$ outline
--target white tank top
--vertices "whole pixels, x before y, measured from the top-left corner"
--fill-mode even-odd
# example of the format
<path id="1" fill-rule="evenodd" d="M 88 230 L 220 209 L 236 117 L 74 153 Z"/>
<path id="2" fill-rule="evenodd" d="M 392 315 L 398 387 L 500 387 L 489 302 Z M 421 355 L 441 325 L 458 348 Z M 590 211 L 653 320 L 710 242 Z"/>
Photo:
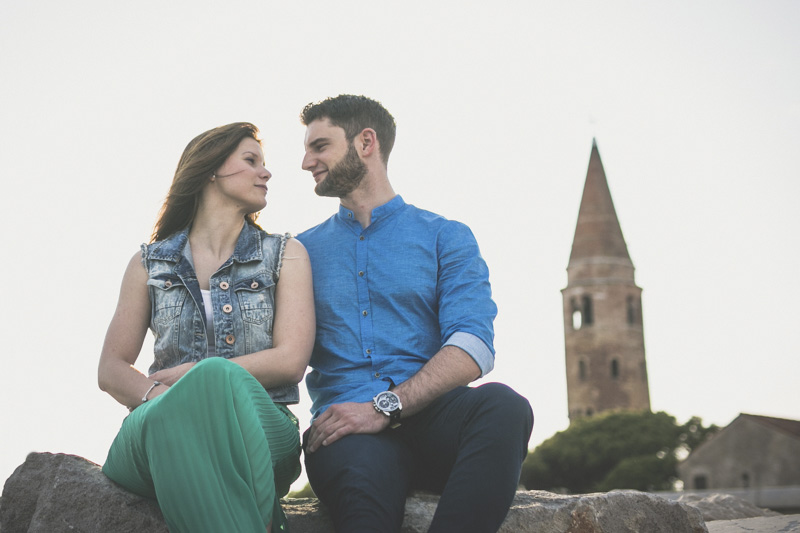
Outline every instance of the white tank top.
<path id="1" fill-rule="evenodd" d="M 213 357 L 216 355 L 215 344 L 215 338 L 213 316 L 213 311 L 211 299 L 211 294 L 210 290 L 201 290 L 205 310 L 206 318 L 207 341 L 208 349 L 208 357 Z"/>

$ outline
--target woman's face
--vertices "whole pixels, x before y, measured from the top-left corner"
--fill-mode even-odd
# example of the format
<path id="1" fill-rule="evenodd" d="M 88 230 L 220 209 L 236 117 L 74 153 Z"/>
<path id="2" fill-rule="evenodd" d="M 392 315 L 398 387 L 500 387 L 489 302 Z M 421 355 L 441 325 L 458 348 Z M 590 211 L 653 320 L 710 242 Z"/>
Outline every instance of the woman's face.
<path id="1" fill-rule="evenodd" d="M 221 200 L 232 202 L 247 214 L 257 212 L 266 207 L 267 181 L 271 178 L 271 174 L 265 167 L 264 157 L 260 144 L 255 140 L 249 137 L 242 140 L 238 146 L 217 171 L 209 184 L 209 189 L 220 195 Z"/>

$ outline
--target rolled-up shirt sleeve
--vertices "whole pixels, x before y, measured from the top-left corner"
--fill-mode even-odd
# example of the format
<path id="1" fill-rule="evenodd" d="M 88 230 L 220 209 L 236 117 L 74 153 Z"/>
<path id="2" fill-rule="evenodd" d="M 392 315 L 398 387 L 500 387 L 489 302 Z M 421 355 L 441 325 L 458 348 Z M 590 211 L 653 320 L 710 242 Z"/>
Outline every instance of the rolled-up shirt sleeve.
<path id="1" fill-rule="evenodd" d="M 487 345 L 479 338 L 469 333 L 463 332 L 456 332 L 450 338 L 445 341 L 444 346 L 455 346 L 463 350 L 473 359 L 480 369 L 482 378 L 494 368 L 494 355 Z"/>
<path id="2" fill-rule="evenodd" d="M 480 253 L 478 245 L 470 229 L 460 222 L 449 221 L 442 227 L 437 240 L 437 249 L 439 261 L 439 270 L 437 287 L 440 329 L 442 337 L 442 346 L 449 345 L 457 346 L 469 354 L 480 368 L 482 377 L 492 370 L 494 363 L 494 353 L 493 342 L 494 337 L 493 322 L 497 313 L 497 307 L 492 299 L 488 268 Z"/>

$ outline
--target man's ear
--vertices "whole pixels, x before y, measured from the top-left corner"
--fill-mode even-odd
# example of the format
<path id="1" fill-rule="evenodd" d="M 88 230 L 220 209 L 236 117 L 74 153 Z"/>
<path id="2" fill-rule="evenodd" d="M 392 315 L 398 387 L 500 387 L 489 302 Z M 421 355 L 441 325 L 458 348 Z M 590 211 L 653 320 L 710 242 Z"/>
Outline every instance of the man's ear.
<path id="1" fill-rule="evenodd" d="M 364 158 L 369 157 L 374 154 L 379 154 L 379 144 L 376 132 L 371 128 L 366 128 L 357 135 L 355 140 L 355 144 L 358 151 Z"/>

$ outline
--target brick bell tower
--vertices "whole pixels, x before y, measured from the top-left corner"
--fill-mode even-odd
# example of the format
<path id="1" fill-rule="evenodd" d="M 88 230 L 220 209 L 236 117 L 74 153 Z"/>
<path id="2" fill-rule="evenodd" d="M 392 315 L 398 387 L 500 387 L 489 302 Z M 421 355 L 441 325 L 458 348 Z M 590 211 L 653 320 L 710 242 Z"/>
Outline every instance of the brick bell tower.
<path id="1" fill-rule="evenodd" d="M 568 398 L 568 412 L 570 421 L 609 410 L 650 410 L 650 401 L 645 357 L 641 301 L 641 289 L 635 284 L 634 270 L 615 210 L 596 143 L 594 139 L 568 267 L 568 285 L 562 289 Z"/>

